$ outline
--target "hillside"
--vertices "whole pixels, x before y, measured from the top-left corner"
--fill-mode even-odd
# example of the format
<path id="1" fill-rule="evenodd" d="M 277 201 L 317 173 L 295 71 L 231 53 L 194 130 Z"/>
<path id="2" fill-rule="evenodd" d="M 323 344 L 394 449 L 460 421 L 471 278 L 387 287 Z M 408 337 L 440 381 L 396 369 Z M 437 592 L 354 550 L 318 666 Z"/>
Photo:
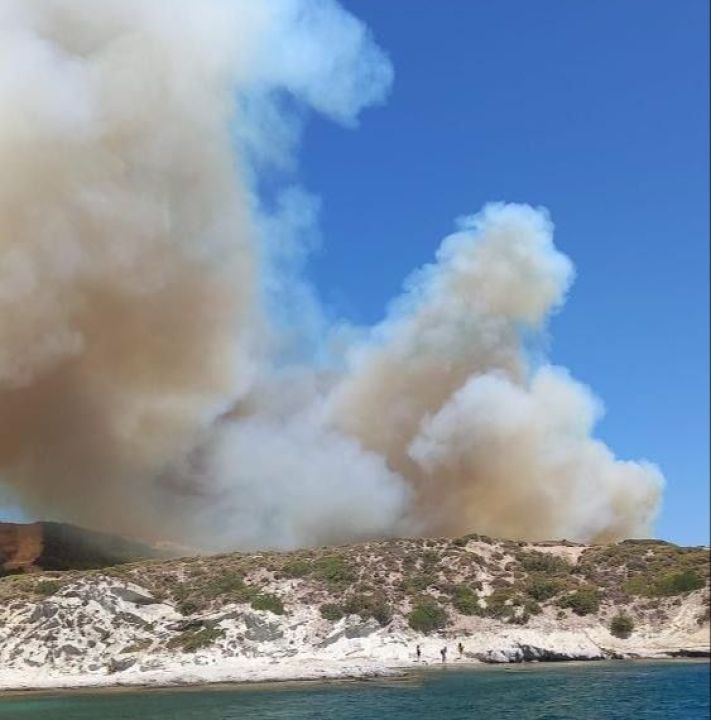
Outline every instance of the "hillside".
<path id="1" fill-rule="evenodd" d="M 65 523 L 51 522 L 38 522 L 26 524 L 0 522 L 0 575 L 41 570 L 93 569 L 124 562 L 157 557 L 163 554 L 144 543 L 129 540 L 120 536 L 89 530 Z"/>
<path id="2" fill-rule="evenodd" d="M 604 546 L 585 546 L 567 542 L 531 543 L 503 541 L 471 535 L 454 539 L 405 539 L 283 553 L 230 554 L 169 560 L 151 560 L 90 571 L 47 572 L 0 579 L 0 686 L 7 687 L 157 683 L 355 675 L 386 672 L 415 663 L 415 645 L 421 644 L 423 662 L 440 662 L 440 648 L 448 646 L 448 662 L 488 662 L 709 655 L 709 549 L 685 548 L 658 541 L 630 541 Z"/>

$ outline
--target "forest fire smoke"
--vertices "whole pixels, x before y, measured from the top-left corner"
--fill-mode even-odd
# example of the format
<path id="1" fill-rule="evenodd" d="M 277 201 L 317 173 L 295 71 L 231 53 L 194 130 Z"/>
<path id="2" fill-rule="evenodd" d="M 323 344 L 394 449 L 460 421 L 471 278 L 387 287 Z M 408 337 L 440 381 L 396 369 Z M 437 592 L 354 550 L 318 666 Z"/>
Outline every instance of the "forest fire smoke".
<path id="1" fill-rule="evenodd" d="M 258 179 L 264 166 L 288 165 L 296 147 L 304 106 L 351 126 L 362 108 L 384 100 L 393 76 L 390 64 L 361 23 L 330 0 L 201 0 L 2 0 L 0 12 L 0 327 L 0 481 L 27 513 L 148 537 L 166 537 L 210 548 L 290 547 L 398 534 L 482 532 L 516 538 L 608 539 L 649 534 L 661 494 L 662 476 L 652 464 L 619 461 L 592 433 L 600 412 L 598 401 L 563 369 L 531 362 L 525 347 L 563 302 L 573 277 L 572 263 L 553 246 L 553 227 L 544 209 L 494 203 L 467 219 L 441 245 L 434 263 L 414 273 L 380 325 L 347 333 L 325 323 L 314 294 L 297 272 L 305 254 L 296 225 L 310 222 L 311 200 L 297 189 L 284 192 L 272 213 L 260 199 Z M 342 351 L 318 361 L 287 359 L 294 332 L 278 320 L 287 311 L 300 320 L 300 344 L 311 348 L 313 357 L 337 335 Z"/>

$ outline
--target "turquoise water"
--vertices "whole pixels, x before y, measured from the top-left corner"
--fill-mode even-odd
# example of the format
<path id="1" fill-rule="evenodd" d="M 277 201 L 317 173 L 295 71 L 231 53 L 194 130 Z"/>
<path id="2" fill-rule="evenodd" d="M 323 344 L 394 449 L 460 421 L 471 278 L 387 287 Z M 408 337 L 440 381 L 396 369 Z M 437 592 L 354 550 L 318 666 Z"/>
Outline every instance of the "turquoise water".
<path id="1" fill-rule="evenodd" d="M 21 720 L 322 720 L 429 720 L 442 718 L 448 720 L 651 720 L 701 720 L 709 717 L 709 666 L 704 663 L 641 663 L 619 662 L 576 665 L 536 666 L 466 670 L 450 669 L 422 673 L 404 681 L 379 681 L 220 688 L 173 691 L 137 691 L 113 693 L 16 696 L 0 698 L 0 717 Z"/>

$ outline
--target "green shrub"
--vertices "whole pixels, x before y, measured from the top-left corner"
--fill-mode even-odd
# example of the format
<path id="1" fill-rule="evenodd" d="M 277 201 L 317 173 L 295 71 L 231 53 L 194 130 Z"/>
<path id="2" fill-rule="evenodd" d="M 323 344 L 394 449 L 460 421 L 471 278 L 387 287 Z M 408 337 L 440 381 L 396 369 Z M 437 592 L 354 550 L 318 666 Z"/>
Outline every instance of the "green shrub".
<path id="1" fill-rule="evenodd" d="M 641 575 L 631 578 L 624 583 L 623 588 L 628 594 L 651 597 L 659 597 L 679 595 L 684 593 L 703 588 L 706 581 L 694 570 L 688 569 L 653 577 L 646 575 Z"/>
<path id="2" fill-rule="evenodd" d="M 251 602 L 251 607 L 256 610 L 268 611 L 278 615 L 284 614 L 284 607 L 280 598 L 275 595 L 266 593 L 255 595 Z"/>
<path id="3" fill-rule="evenodd" d="M 183 632 L 169 641 L 167 645 L 170 649 L 180 648 L 185 652 L 195 652 L 198 650 L 209 646 L 219 639 L 224 636 L 224 631 L 220 629 L 212 627 L 205 627 L 198 629 L 190 629 Z"/>
<path id="4" fill-rule="evenodd" d="M 422 592 L 437 582 L 437 577 L 431 573 L 423 573 L 414 575 L 405 579 L 403 583 L 403 587 L 406 592 L 410 594 L 417 594 Z"/>
<path id="5" fill-rule="evenodd" d="M 316 577 L 332 585 L 341 586 L 347 585 L 351 583 L 355 580 L 355 575 L 353 571 L 346 561 L 340 556 L 333 555 L 321 557 L 313 563 Z"/>
<path id="6" fill-rule="evenodd" d="M 34 585 L 33 589 L 35 593 L 47 597 L 56 593 L 61 587 L 61 582 L 54 580 L 42 580 Z"/>
<path id="7" fill-rule="evenodd" d="M 518 558 L 523 568 L 530 572 L 544 572 L 550 574 L 558 574 L 569 573 L 571 569 L 571 565 L 566 561 L 559 557 L 550 553 L 545 553 L 537 551 L 521 552 Z"/>
<path id="8" fill-rule="evenodd" d="M 600 595 L 596 588 L 581 588 L 576 591 L 562 597 L 558 602 L 559 607 L 571 609 L 576 614 L 582 616 L 597 612 L 600 606 Z"/>
<path id="9" fill-rule="evenodd" d="M 438 563 L 440 559 L 439 554 L 435 551 L 431 550 L 427 550 L 422 553 L 422 560 L 425 565 L 433 565 Z"/>
<path id="10" fill-rule="evenodd" d="M 486 602 L 486 607 L 483 613 L 485 616 L 504 620 L 512 615 L 514 611 L 512 606 L 508 601 L 512 599 L 512 589 L 509 587 L 503 587 L 496 590 L 485 598 Z"/>
<path id="11" fill-rule="evenodd" d="M 625 592 L 632 595 L 653 597 L 653 582 L 647 576 L 636 576 L 625 581 L 622 586 L 624 591 Z"/>
<path id="12" fill-rule="evenodd" d="M 234 572 L 226 572 L 226 573 L 213 577 L 201 584 L 201 590 L 204 595 L 210 598 L 226 595 L 232 595 L 238 602 L 247 600 L 251 590 L 246 584 L 241 574 Z"/>
<path id="13" fill-rule="evenodd" d="M 392 621 L 393 613 L 391 606 L 384 600 L 373 605 L 371 609 L 371 615 L 383 628 Z"/>
<path id="14" fill-rule="evenodd" d="M 412 570 L 416 565 L 416 558 L 413 554 L 408 554 L 403 557 L 401 562 L 403 570 Z"/>
<path id="15" fill-rule="evenodd" d="M 176 608 L 180 614 L 185 615 L 189 615 L 193 614 L 199 610 L 198 606 L 196 602 L 189 600 L 182 600 L 177 603 Z"/>
<path id="16" fill-rule="evenodd" d="M 542 612 L 542 608 L 540 604 L 534 600 L 530 599 L 527 599 L 524 604 L 524 612 L 528 613 L 528 615 L 537 615 Z"/>
<path id="17" fill-rule="evenodd" d="M 342 606 L 343 614 L 350 615 L 365 613 L 368 608 L 368 602 L 364 595 L 358 594 L 354 594 L 345 599 L 345 601 Z"/>
<path id="18" fill-rule="evenodd" d="M 370 595 L 356 594 L 348 598 L 344 604 L 342 609 L 345 614 L 356 614 L 365 620 L 372 618 L 376 620 L 380 625 L 385 626 L 392 620 L 392 610 L 384 597 L 379 595 Z"/>
<path id="19" fill-rule="evenodd" d="M 344 613 L 340 606 L 336 604 L 332 603 L 327 603 L 320 606 L 319 610 L 322 617 L 327 620 L 335 622 L 343 617 Z"/>
<path id="20" fill-rule="evenodd" d="M 294 559 L 285 563 L 282 570 L 285 575 L 290 578 L 299 578 L 304 577 L 311 572 L 311 565 L 308 561 L 299 559 Z"/>
<path id="21" fill-rule="evenodd" d="M 460 585 L 455 588 L 453 595 L 452 603 L 455 609 L 461 614 L 469 616 L 482 614 L 482 610 L 477 596 L 468 586 Z"/>
<path id="22" fill-rule="evenodd" d="M 634 620 L 629 616 L 620 612 L 612 618 L 610 625 L 610 630 L 611 634 L 618 638 L 625 639 L 630 636 L 634 629 Z"/>
<path id="23" fill-rule="evenodd" d="M 408 616 L 408 624 L 414 631 L 425 633 L 429 633 L 442 628 L 447 624 L 448 620 L 447 614 L 443 608 L 433 601 L 422 601 L 417 603 Z"/>
<path id="24" fill-rule="evenodd" d="M 525 587 L 526 594 L 538 602 L 543 602 L 555 596 L 561 589 L 561 583 L 554 579 L 547 578 L 540 575 L 534 575 L 529 578 Z"/>
<path id="25" fill-rule="evenodd" d="M 687 570 L 669 574 L 658 579 L 655 583 L 655 591 L 657 595 L 666 596 L 676 595 L 703 588 L 705 584 L 704 580 L 693 570 Z"/>

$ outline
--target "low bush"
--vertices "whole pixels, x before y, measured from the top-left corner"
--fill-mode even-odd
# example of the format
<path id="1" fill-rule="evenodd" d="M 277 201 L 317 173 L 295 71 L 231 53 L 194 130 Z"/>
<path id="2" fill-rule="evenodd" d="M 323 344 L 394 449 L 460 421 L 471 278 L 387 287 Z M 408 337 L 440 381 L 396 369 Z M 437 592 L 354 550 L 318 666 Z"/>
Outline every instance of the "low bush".
<path id="1" fill-rule="evenodd" d="M 383 601 L 375 604 L 371 609 L 371 615 L 383 628 L 392 621 L 393 613 L 391 606 L 387 602 Z"/>
<path id="2" fill-rule="evenodd" d="M 289 578 L 303 578 L 311 572 L 311 565 L 308 561 L 300 559 L 294 559 L 285 563 L 281 571 Z"/>
<path id="3" fill-rule="evenodd" d="M 508 587 L 498 589 L 485 598 L 486 602 L 486 607 L 482 614 L 488 617 L 504 620 L 512 616 L 514 611 L 512 606 L 509 602 L 512 598 L 512 590 Z"/>
<path id="4" fill-rule="evenodd" d="M 634 622 L 632 618 L 624 613 L 620 612 L 613 617 L 610 624 L 610 630 L 611 634 L 618 638 L 625 639 L 631 635 L 634 629 Z"/>
<path id="5" fill-rule="evenodd" d="M 448 621 L 447 612 L 434 601 L 425 600 L 417 603 L 408 616 L 408 624 L 413 630 L 426 634 L 445 627 Z"/>
<path id="6" fill-rule="evenodd" d="M 469 616 L 482 614 L 482 610 L 477 595 L 468 586 L 460 585 L 454 589 L 452 600 L 452 604 L 459 613 Z"/>
<path id="7" fill-rule="evenodd" d="M 596 588 L 588 587 L 583 587 L 560 598 L 557 605 L 562 608 L 569 608 L 576 614 L 582 616 L 595 613 L 599 610 L 600 604 L 600 594 Z"/>
<path id="8" fill-rule="evenodd" d="M 548 574 L 562 574 L 569 573 L 571 569 L 571 565 L 563 559 L 551 553 L 545 553 L 537 551 L 523 551 L 518 555 L 518 559 L 524 569 L 530 572 L 544 572 Z"/>
<path id="9" fill-rule="evenodd" d="M 431 573 L 421 573 L 406 578 L 402 584 L 404 591 L 412 595 L 419 594 L 437 582 L 437 577 Z"/>
<path id="10" fill-rule="evenodd" d="M 198 650 L 211 645 L 217 640 L 224 636 L 224 631 L 220 629 L 212 627 L 205 627 L 198 629 L 190 629 L 186 630 L 179 635 L 173 638 L 168 642 L 167 647 L 171 649 L 180 648 L 184 652 L 195 652 Z"/>
<path id="11" fill-rule="evenodd" d="M 33 589 L 35 593 L 46 597 L 53 595 L 61 588 L 61 582 L 54 580 L 42 580 L 34 585 Z"/>
<path id="12" fill-rule="evenodd" d="M 219 596 L 228 595 L 232 596 L 238 602 L 246 600 L 250 594 L 251 589 L 246 584 L 241 574 L 234 572 L 227 572 L 210 578 L 199 586 L 200 591 L 208 598 L 214 598 Z"/>
<path id="13" fill-rule="evenodd" d="M 314 562 L 314 566 L 315 576 L 331 585 L 340 586 L 344 586 L 352 583 L 355 579 L 355 575 L 352 569 L 346 561 L 341 556 L 332 555 L 322 557 Z"/>
<path id="14" fill-rule="evenodd" d="M 624 583 L 623 588 L 628 594 L 650 597 L 665 597 L 679 595 L 705 587 L 705 580 L 694 570 L 688 569 L 656 576 L 641 575 L 631 578 Z"/>
<path id="15" fill-rule="evenodd" d="M 703 588 L 705 584 L 704 580 L 693 570 L 685 570 L 680 572 L 668 574 L 658 578 L 655 584 L 655 590 L 657 595 L 666 596 L 671 596 L 681 594 Z"/>
<path id="16" fill-rule="evenodd" d="M 255 596 L 251 602 L 251 607 L 256 610 L 268 611 L 281 616 L 285 612 L 283 604 L 280 598 L 275 595 L 267 593 L 263 593 Z"/>
<path id="17" fill-rule="evenodd" d="M 189 600 L 181 600 L 176 604 L 176 608 L 179 613 L 183 615 L 191 615 L 197 612 L 199 608 L 196 602 Z"/>
<path id="18" fill-rule="evenodd" d="M 528 596 L 539 602 L 543 602 L 553 597 L 561 591 L 562 587 L 559 581 L 539 575 L 534 575 L 529 578 L 525 586 L 525 591 Z"/>
<path id="19" fill-rule="evenodd" d="M 335 622 L 343 617 L 344 613 L 340 606 L 334 603 L 327 603 L 320 606 L 319 610 L 322 617 L 327 620 Z"/>
<path id="20" fill-rule="evenodd" d="M 370 595 L 356 594 L 349 597 L 344 604 L 342 608 L 344 614 L 356 614 L 365 620 L 372 618 L 376 620 L 381 626 L 387 625 L 392 619 L 392 609 L 384 597 L 376 594 Z"/>
<path id="21" fill-rule="evenodd" d="M 534 600 L 530 599 L 527 599 L 524 604 L 524 611 L 530 615 L 537 615 L 542 612 L 542 608 L 540 604 Z"/>

